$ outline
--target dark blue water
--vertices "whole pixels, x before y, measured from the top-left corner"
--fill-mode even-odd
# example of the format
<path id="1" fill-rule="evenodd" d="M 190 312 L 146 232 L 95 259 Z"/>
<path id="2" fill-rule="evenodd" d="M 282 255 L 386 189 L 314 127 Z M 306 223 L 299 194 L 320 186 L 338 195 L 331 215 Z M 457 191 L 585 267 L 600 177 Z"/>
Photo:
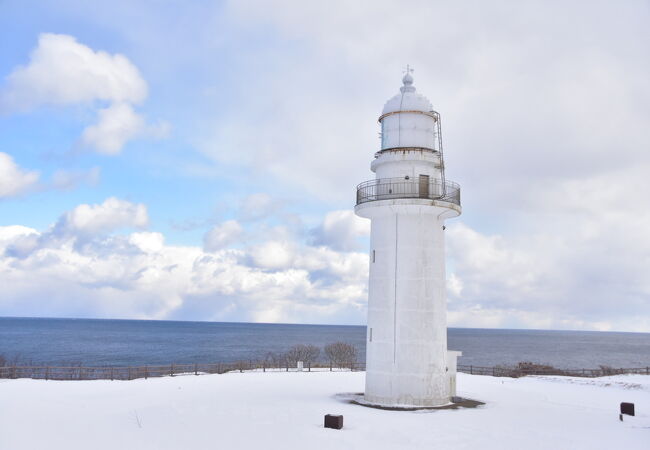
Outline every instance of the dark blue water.
<path id="1" fill-rule="evenodd" d="M 161 321 L 14 318 L 0 318 L 0 354 L 11 361 L 17 359 L 23 363 L 62 365 L 70 363 L 94 366 L 154 365 L 158 364 L 226 362 L 239 360 L 262 359 L 270 352 L 281 353 L 296 344 L 310 344 L 322 347 L 331 342 L 342 341 L 352 343 L 359 349 L 360 361 L 364 361 L 366 326 L 340 326 Z M 598 368 L 599 364 L 615 367 L 650 367 L 650 333 L 634 333 L 525 330 L 468 329 L 450 328 L 448 332 L 449 348 L 464 351 L 460 364 L 483 366 L 506 365 L 526 361 L 550 364 L 562 368 Z"/>

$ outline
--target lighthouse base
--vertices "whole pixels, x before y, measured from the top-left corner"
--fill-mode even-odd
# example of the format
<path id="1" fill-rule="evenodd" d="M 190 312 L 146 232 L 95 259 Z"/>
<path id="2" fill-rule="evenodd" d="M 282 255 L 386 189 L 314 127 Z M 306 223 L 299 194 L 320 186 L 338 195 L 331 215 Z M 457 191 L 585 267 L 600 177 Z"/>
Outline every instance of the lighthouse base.
<path id="1" fill-rule="evenodd" d="M 367 367 L 366 378 L 366 392 L 363 397 L 363 402 L 369 406 L 393 408 L 416 408 L 439 407 L 452 403 L 451 399 L 457 395 L 456 387 L 457 359 L 463 353 L 458 351 L 447 351 L 445 364 L 441 367 L 428 373 L 405 373 L 399 370 L 392 372 L 382 371 L 372 367 Z"/>

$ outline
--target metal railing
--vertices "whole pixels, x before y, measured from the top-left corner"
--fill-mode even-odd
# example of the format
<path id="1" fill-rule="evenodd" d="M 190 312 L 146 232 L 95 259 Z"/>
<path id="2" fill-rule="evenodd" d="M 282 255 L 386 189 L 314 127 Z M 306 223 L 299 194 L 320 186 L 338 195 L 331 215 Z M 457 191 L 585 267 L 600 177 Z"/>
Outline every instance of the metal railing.
<path id="1" fill-rule="evenodd" d="M 357 186 L 357 191 L 356 204 L 359 205 L 368 202 L 381 200 L 418 198 L 443 201 L 452 203 L 460 206 L 460 186 L 456 183 L 448 181 L 443 182 L 441 179 L 428 179 L 428 177 L 423 181 L 422 179 L 388 178 L 370 180 L 362 183 Z"/>

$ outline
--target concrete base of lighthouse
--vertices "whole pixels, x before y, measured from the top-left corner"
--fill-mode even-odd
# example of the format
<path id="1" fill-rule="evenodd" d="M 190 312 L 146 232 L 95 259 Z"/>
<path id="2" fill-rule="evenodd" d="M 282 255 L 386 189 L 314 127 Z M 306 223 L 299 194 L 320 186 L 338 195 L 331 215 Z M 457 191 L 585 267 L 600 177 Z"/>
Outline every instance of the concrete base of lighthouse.
<path id="1" fill-rule="evenodd" d="M 365 402 L 373 404 L 387 406 L 430 407 L 448 404 L 455 388 L 455 364 L 450 364 L 447 344 L 444 245 L 443 220 L 460 215 L 461 209 L 457 204 L 435 200 L 410 198 L 374 201 L 360 204 L 354 209 L 357 215 L 371 219 L 371 235 L 368 322 Z"/>

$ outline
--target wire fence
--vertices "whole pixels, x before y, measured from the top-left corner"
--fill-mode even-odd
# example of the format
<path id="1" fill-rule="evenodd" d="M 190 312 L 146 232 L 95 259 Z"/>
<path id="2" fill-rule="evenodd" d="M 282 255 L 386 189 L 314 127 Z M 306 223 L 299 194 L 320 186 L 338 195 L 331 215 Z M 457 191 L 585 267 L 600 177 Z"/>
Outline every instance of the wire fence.
<path id="1" fill-rule="evenodd" d="M 301 370 L 290 364 L 275 364 L 266 362 L 244 361 L 226 363 L 153 365 L 120 367 L 96 367 L 70 366 L 66 367 L 50 366 L 25 366 L 17 365 L 0 367 L 0 378 L 8 379 L 25 378 L 51 380 L 125 380 L 144 379 L 156 377 L 187 375 L 222 374 L 230 372 L 271 371 L 310 371 L 315 370 L 344 371 L 357 371 L 366 369 L 364 365 L 355 362 L 343 364 L 329 364 L 305 363 Z"/>
<path id="2" fill-rule="evenodd" d="M 561 369 L 549 366 L 521 363 L 514 367 L 499 366 L 489 367 L 466 365 L 459 365 L 457 369 L 460 372 L 476 375 L 483 375 L 499 377 L 509 377 L 516 378 L 529 375 L 550 375 L 580 377 L 599 377 L 626 374 L 637 374 L 650 375 L 650 367 L 634 368 L 615 368 L 604 366 L 598 369 Z"/>
<path id="3" fill-rule="evenodd" d="M 65 367 L 49 366 L 0 366 L 0 378 L 9 379 L 25 378 L 49 380 L 125 380 L 144 379 L 156 377 L 188 375 L 221 374 L 232 372 L 271 372 L 284 371 L 288 372 L 303 371 L 365 371 L 365 363 L 353 362 L 342 364 L 305 363 L 301 369 L 291 364 L 276 364 L 265 362 L 243 361 L 225 363 L 152 365 L 120 367 L 94 367 L 72 366 Z M 583 377 L 598 377 L 625 374 L 637 374 L 650 375 L 650 367 L 634 368 L 613 368 L 604 366 L 598 369 L 560 369 L 549 366 L 522 363 L 514 367 L 497 366 L 491 367 L 467 365 L 459 365 L 456 370 L 467 374 L 517 378 L 529 375 L 549 375 Z"/>

